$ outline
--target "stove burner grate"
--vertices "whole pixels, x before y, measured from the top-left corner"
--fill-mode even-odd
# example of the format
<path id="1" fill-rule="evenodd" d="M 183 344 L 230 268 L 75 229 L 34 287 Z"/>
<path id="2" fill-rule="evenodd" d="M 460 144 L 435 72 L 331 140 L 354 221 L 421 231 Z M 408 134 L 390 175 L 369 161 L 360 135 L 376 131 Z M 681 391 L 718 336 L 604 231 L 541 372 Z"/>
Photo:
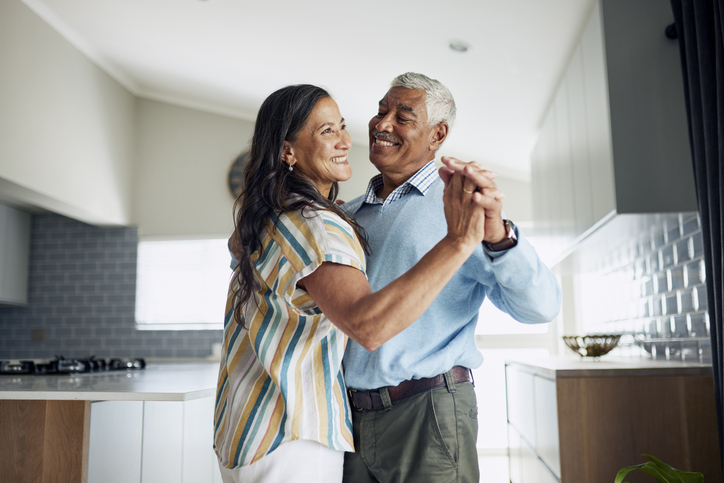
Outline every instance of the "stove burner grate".
<path id="1" fill-rule="evenodd" d="M 97 373 L 109 371 L 119 371 L 140 370 L 145 368 L 146 364 L 144 358 L 132 358 L 128 359 L 114 358 L 107 361 L 92 355 L 86 358 L 66 358 L 62 356 L 56 356 L 54 360 L 47 361 L 25 360 L 16 361 L 0 360 L 0 375 L 45 375 Z"/>

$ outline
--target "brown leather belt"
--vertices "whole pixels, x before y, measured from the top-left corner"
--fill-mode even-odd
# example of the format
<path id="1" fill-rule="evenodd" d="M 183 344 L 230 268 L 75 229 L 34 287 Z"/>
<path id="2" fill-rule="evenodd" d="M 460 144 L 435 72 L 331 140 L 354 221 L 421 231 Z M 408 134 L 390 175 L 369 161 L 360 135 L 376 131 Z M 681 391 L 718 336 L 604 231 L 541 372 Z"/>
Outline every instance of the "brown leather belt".
<path id="1" fill-rule="evenodd" d="M 399 385 L 387 387 L 391 403 L 420 393 L 433 388 L 445 385 L 445 378 L 444 374 L 440 374 L 430 378 L 413 379 L 401 382 Z M 353 408 L 359 410 L 375 410 L 385 407 L 380 394 L 380 388 L 371 390 L 361 391 L 349 388 L 348 393 L 350 402 Z M 454 383 L 459 383 L 471 381 L 471 375 L 469 369 L 460 366 L 456 366 L 451 369 Z"/>

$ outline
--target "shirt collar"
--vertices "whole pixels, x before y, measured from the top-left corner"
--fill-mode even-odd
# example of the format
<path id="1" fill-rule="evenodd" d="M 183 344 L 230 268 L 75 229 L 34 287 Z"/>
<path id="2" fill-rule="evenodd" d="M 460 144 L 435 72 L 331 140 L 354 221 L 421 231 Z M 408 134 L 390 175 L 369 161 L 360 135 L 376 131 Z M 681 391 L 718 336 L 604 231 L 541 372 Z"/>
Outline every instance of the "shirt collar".
<path id="1" fill-rule="evenodd" d="M 364 203 L 377 204 L 388 204 L 401 198 L 416 188 L 422 195 L 426 195 L 432 184 L 438 176 L 434 160 L 433 159 L 400 186 L 395 189 L 384 201 L 375 194 L 383 185 L 382 175 L 378 174 L 370 180 L 364 198 Z"/>

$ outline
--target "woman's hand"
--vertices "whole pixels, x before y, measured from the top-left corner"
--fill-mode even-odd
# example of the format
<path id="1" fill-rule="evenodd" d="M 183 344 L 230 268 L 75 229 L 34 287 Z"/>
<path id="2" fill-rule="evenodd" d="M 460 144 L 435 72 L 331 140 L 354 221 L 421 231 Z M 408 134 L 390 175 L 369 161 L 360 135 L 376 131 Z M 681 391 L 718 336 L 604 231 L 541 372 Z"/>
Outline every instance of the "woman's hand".
<path id="1" fill-rule="evenodd" d="M 439 173 L 446 185 L 446 191 L 448 185 L 453 179 L 455 174 L 465 177 L 464 188 L 468 191 L 474 191 L 473 195 L 481 195 L 481 199 L 475 198 L 477 202 L 483 207 L 485 214 L 485 222 L 484 237 L 479 242 L 483 240 L 493 243 L 500 241 L 507 236 L 502 218 L 502 200 L 505 196 L 497 187 L 494 181 L 498 174 L 483 168 L 475 162 L 464 162 L 452 157 L 441 157 L 444 166 L 440 168 Z"/>
<path id="2" fill-rule="evenodd" d="M 454 241 L 459 242 L 464 246 L 473 248 L 483 241 L 485 233 L 485 212 L 483 195 L 476 191 L 476 186 L 461 173 L 455 172 L 450 175 L 445 183 L 443 199 L 444 209 L 448 230 L 447 237 Z"/>

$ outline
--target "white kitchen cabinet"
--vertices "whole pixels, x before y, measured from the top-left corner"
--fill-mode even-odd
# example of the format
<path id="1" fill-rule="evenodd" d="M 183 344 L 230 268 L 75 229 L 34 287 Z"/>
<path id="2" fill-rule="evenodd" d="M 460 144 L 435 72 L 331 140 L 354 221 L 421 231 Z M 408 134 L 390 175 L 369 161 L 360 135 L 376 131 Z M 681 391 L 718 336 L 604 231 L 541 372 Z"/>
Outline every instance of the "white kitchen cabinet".
<path id="1" fill-rule="evenodd" d="M 559 483 L 559 481 L 545 465 L 541 465 L 538 456 L 530 445 L 522 439 L 515 429 L 509 425 L 508 429 L 509 447 L 510 481 L 514 483 Z"/>
<path id="2" fill-rule="evenodd" d="M 534 407 L 535 431 L 535 446 L 537 453 L 550 471 L 559 477 L 561 473 L 560 460 L 560 452 L 558 426 L 558 418 L 555 381 L 536 375 L 533 377 Z"/>
<path id="3" fill-rule="evenodd" d="M 607 82 L 606 78 L 607 72 L 604 52 L 602 22 L 600 5 L 597 1 L 580 39 L 584 104 L 586 137 L 585 139 L 591 175 L 585 186 L 590 188 L 593 208 L 593 224 L 584 226 L 582 233 L 591 226 L 616 210 L 611 129 Z M 575 63 L 571 63 L 566 75 L 576 76 Z"/>
<path id="4" fill-rule="evenodd" d="M 213 417 L 214 401 L 212 396 L 184 401 L 100 401 L 91 403 L 91 416 L 88 471 L 88 483 L 128 483 L 132 482 L 155 483 L 205 483 L 221 481 L 215 455 L 212 448 L 213 436 Z"/>
<path id="5" fill-rule="evenodd" d="M 599 0 L 596 4 L 556 91 L 541 128 L 538 142 L 531 156 L 535 225 L 549 263 L 557 262 L 593 229 L 617 214 L 696 211 L 697 207 L 688 135 L 678 43 L 664 36 L 664 30 L 673 20 L 669 0 Z"/>
<path id="6" fill-rule="evenodd" d="M 560 478 L 560 453 L 558 439 L 558 429 L 555 388 L 555 382 L 528 371 L 523 371 L 511 366 L 506 365 L 506 396 L 508 411 L 508 421 L 510 480 L 514 483 L 527 483 L 558 482 Z"/>
<path id="7" fill-rule="evenodd" d="M 0 203 L 0 304 L 15 305 L 22 305 L 27 304 L 28 278 L 28 272 L 30 241 L 30 232 L 31 214 Z"/>
<path id="8" fill-rule="evenodd" d="M 535 414 L 534 410 L 535 406 L 532 402 L 534 398 L 534 382 L 533 375 L 527 372 L 506 370 L 506 385 L 508 393 L 508 421 L 515 429 L 518 433 L 530 442 L 535 441 Z"/>
<path id="9" fill-rule="evenodd" d="M 183 483 L 208 483 L 212 474 L 219 473 L 217 460 L 211 444 L 213 440 L 213 424 L 214 398 L 204 398 L 184 402 L 183 426 L 184 430 L 183 439 Z"/>
<path id="10" fill-rule="evenodd" d="M 523 466 L 523 457 L 521 448 L 522 442 L 519 434 L 509 422 L 508 427 L 508 442 L 509 464 L 509 476 L 511 482 L 519 483 L 523 482 L 522 470 Z"/>
<path id="11" fill-rule="evenodd" d="M 568 113 L 570 158 L 571 162 L 573 199 L 574 206 L 573 225 L 571 229 L 573 238 L 593 225 L 595 221 L 593 203 L 593 187 L 590 158 L 588 150 L 588 137 L 586 119 L 585 99 L 586 95 L 583 72 L 583 56 L 582 47 L 579 43 L 573 55 L 566 76 L 567 105 Z"/>
<path id="12" fill-rule="evenodd" d="M 573 162 L 571 156 L 571 143 L 567 78 L 564 78 L 561 83 L 554 99 L 556 116 L 555 120 L 556 124 L 554 130 L 556 138 L 555 142 L 556 150 L 553 158 L 555 165 L 555 172 L 554 177 L 559 187 L 555 193 L 556 199 L 553 220 L 557 221 L 557 231 L 565 243 L 570 244 L 575 237 L 575 208 L 573 170 Z"/>
<path id="13" fill-rule="evenodd" d="M 185 403 L 178 401 L 144 401 L 142 482 L 171 483 L 182 482 L 183 446 L 184 426 L 179 423 L 183 420 L 184 408 Z"/>
<path id="14" fill-rule="evenodd" d="M 523 440 L 521 445 L 522 463 L 522 481 L 525 483 L 560 483 L 560 480 L 552 474 L 548 467 L 541 465 L 537 453 Z"/>
<path id="15" fill-rule="evenodd" d="M 91 403 L 89 451 L 88 456 L 88 483 L 136 483 L 141 481 L 142 442 L 143 434 L 143 401 L 100 401 Z"/>

